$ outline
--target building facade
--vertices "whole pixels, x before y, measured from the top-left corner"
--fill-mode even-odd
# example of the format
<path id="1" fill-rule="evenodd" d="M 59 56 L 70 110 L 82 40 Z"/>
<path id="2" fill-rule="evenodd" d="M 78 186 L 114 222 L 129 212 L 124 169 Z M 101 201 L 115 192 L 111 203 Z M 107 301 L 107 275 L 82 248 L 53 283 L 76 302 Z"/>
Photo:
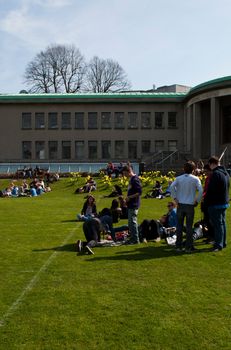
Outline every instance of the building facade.
<path id="1" fill-rule="evenodd" d="M 106 162 L 110 160 L 119 162 L 128 159 L 132 161 L 144 161 L 147 157 L 160 151 L 172 152 L 177 150 L 183 154 L 195 159 L 206 158 L 213 154 L 220 154 L 225 147 L 229 146 L 231 142 L 230 130 L 231 126 L 231 77 L 224 77 L 199 85 L 184 92 L 165 92 L 161 91 L 87 94 L 34 94 L 0 95 L 0 116 L 1 120 L 0 139 L 0 162 Z M 231 156 L 229 147 L 227 147 L 227 156 Z"/>

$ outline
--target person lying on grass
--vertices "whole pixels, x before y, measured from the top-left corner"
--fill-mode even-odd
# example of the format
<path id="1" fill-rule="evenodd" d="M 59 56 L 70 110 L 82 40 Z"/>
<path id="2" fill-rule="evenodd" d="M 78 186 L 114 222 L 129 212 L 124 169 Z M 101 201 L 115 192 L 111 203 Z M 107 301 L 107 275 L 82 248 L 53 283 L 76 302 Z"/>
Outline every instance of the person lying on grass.
<path id="1" fill-rule="evenodd" d="M 75 194 L 82 193 L 91 193 L 91 192 L 96 190 L 97 186 L 96 182 L 92 177 L 88 177 L 86 182 L 84 186 L 80 187 L 75 190 Z"/>
<path id="2" fill-rule="evenodd" d="M 116 233 L 118 232 L 127 231 L 129 226 L 125 225 L 114 228 L 113 225 L 113 218 L 111 210 L 108 208 L 104 208 L 101 212 L 99 217 L 94 217 L 89 220 L 85 221 L 83 225 L 83 229 L 86 240 L 84 243 L 80 240 L 77 241 L 77 253 L 83 253 L 94 254 L 92 248 L 96 246 L 101 246 L 110 244 L 111 246 L 117 244 Z M 101 241 L 101 233 L 104 237 L 106 234 L 109 239 L 110 237 L 109 243 L 108 240 Z"/>

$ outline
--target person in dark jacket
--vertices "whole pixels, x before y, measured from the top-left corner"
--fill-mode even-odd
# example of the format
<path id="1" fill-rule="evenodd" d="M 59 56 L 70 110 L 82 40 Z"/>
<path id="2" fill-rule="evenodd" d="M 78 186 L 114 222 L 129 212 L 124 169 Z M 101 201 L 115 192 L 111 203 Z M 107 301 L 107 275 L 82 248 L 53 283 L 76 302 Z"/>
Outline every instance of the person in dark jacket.
<path id="1" fill-rule="evenodd" d="M 212 172 L 204 199 L 204 204 L 208 207 L 208 211 L 211 224 L 214 230 L 214 244 L 213 251 L 217 252 L 221 250 L 226 247 L 226 210 L 229 206 L 229 176 L 226 170 L 223 166 L 220 166 L 219 157 L 214 156 L 209 159 L 208 163 L 212 171 Z"/>
<path id="2" fill-rule="evenodd" d="M 122 190 L 120 186 L 116 184 L 115 186 L 114 184 L 114 190 L 107 196 L 104 197 L 117 197 L 122 195 Z"/>
<path id="3" fill-rule="evenodd" d="M 203 189 L 203 192 L 201 204 L 201 211 L 203 214 L 203 225 L 205 236 L 207 237 L 206 242 L 207 243 L 212 243 L 214 240 L 214 236 L 213 227 L 211 224 L 209 217 L 208 208 L 204 202 L 204 198 L 205 198 L 209 182 L 210 178 L 211 174 L 212 176 L 212 171 L 210 168 L 209 164 L 205 164 L 204 167 L 203 171 L 206 177 Z M 206 227 L 206 231 L 205 229 Z"/>
<path id="4" fill-rule="evenodd" d="M 113 219 L 111 210 L 108 208 L 104 208 L 100 213 L 98 218 L 94 217 L 89 220 L 85 221 L 83 225 L 83 229 L 86 240 L 84 243 L 80 240 L 77 241 L 77 252 L 79 253 L 84 252 L 82 253 L 94 254 L 92 248 L 98 245 L 101 240 L 101 233 L 110 234 L 113 241 L 116 242 L 116 235 L 115 237 L 116 232 L 120 232 L 128 229 L 128 225 L 124 225 L 119 227 L 113 228 Z"/>
<path id="5" fill-rule="evenodd" d="M 126 165 L 123 169 L 123 175 L 128 178 L 129 178 L 129 182 L 126 200 L 128 209 L 128 222 L 129 230 L 131 237 L 131 239 L 127 242 L 130 244 L 138 244 L 139 242 L 139 234 L 137 218 L 140 205 L 140 199 L 142 192 L 142 188 L 140 180 L 138 176 L 134 173 L 132 168 L 130 165 Z"/>
<path id="6" fill-rule="evenodd" d="M 93 247 L 100 241 L 101 233 L 103 230 L 102 221 L 98 218 L 92 218 L 91 220 L 85 221 L 83 225 L 83 229 L 86 240 L 86 242 L 83 242 L 80 240 L 77 241 L 77 250 L 80 254 L 83 251 L 91 255 L 95 253 L 93 251 L 91 248 Z"/>

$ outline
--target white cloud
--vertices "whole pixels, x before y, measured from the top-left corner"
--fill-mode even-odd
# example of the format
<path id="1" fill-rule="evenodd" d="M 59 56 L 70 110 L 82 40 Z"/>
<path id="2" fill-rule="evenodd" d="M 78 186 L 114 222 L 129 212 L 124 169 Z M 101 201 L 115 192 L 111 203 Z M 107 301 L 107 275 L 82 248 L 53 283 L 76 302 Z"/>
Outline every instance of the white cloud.
<path id="1" fill-rule="evenodd" d="M 28 45 L 33 50 L 40 50 L 44 48 L 44 44 L 46 46 L 47 42 L 53 42 L 57 29 L 54 24 L 54 20 L 52 18 L 50 22 L 45 14 L 33 12 L 31 7 L 32 3 L 39 3 L 41 0 L 34 0 L 33 2 L 29 0 L 23 0 L 21 3 L 21 7 L 16 9 L 12 9 L 0 22 L 0 30 L 15 37 L 15 38 L 23 43 Z M 60 6 L 66 4 L 70 0 L 51 0 L 55 3 L 51 6 Z M 51 1 L 48 2 L 51 4 Z"/>
<path id="2" fill-rule="evenodd" d="M 57 7 L 58 8 L 65 7 L 71 4 L 71 0 L 33 0 L 34 3 L 44 7 L 49 7 L 53 8 Z"/>
<path id="3" fill-rule="evenodd" d="M 231 33 L 230 16 L 231 5 L 230 0 L 220 0 L 219 6 L 216 0 L 194 0 L 190 2 L 179 0 L 175 3 L 171 0 L 117 0 L 9 0 L 0 0 L 0 50 L 5 70 L 9 61 L 8 71 L 15 79 L 10 79 L 12 86 L 16 81 L 16 77 L 21 76 L 26 64 L 40 51 L 45 49 L 49 44 L 74 44 L 88 60 L 94 55 L 104 58 L 111 58 L 117 60 L 128 74 L 134 88 L 148 88 L 154 83 L 161 85 L 179 82 L 192 85 L 214 77 L 214 74 L 229 75 L 229 66 L 230 48 L 228 44 Z M 3 78 L 1 75 L 0 90 Z"/>

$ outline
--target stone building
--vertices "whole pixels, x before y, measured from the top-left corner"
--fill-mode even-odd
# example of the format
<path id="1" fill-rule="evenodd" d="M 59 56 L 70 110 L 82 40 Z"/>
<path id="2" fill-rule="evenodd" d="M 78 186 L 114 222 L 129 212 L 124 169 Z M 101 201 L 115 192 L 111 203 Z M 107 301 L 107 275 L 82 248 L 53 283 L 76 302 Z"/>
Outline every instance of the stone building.
<path id="1" fill-rule="evenodd" d="M 140 162 L 159 152 L 172 152 L 176 151 L 188 158 L 197 159 L 204 159 L 214 154 L 218 155 L 227 147 L 226 157 L 231 158 L 229 146 L 231 142 L 231 76 L 207 82 L 192 88 L 176 85 L 168 87 L 162 87 L 156 90 L 137 92 L 107 93 L 49 94 L 32 94 L 0 95 L 0 116 L 1 120 L 0 139 L 0 162 L 93 162 L 106 162 L 110 160 L 117 162 L 128 159 L 132 161 Z"/>

